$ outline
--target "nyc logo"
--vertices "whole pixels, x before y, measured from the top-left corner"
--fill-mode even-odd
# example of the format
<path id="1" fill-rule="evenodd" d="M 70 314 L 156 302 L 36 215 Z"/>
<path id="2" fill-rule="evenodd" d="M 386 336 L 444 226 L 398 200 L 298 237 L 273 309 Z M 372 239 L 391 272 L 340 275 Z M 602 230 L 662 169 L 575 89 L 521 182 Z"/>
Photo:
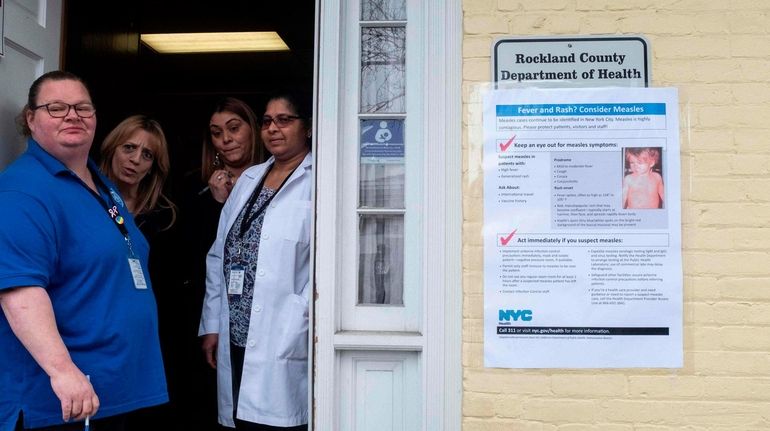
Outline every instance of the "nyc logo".
<path id="1" fill-rule="evenodd" d="M 498 317 L 499 322 L 524 321 L 531 321 L 533 318 L 533 314 L 532 310 L 524 309 L 516 310 L 510 309 L 504 310 L 499 308 L 499 319 Z"/>

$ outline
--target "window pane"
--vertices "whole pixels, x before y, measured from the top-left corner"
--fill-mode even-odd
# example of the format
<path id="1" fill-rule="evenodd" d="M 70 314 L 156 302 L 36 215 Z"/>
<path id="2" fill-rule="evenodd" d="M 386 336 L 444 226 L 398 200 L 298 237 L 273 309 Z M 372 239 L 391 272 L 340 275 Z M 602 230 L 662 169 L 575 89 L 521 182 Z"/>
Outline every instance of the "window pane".
<path id="1" fill-rule="evenodd" d="M 405 27 L 377 27 L 377 28 L 362 28 L 361 81 L 361 113 L 403 113 L 405 105 Z"/>
<path id="2" fill-rule="evenodd" d="M 362 14 L 361 21 L 395 21 L 406 20 L 406 15 L 405 0 L 362 0 Z"/>
<path id="3" fill-rule="evenodd" d="M 360 208 L 379 208 L 404 209 L 404 120 L 365 119 L 361 121 L 360 162 Z"/>
<path id="4" fill-rule="evenodd" d="M 404 220 L 403 215 L 361 215 L 359 221 L 359 239 L 358 304 L 376 304 L 403 305 L 404 251 Z"/>

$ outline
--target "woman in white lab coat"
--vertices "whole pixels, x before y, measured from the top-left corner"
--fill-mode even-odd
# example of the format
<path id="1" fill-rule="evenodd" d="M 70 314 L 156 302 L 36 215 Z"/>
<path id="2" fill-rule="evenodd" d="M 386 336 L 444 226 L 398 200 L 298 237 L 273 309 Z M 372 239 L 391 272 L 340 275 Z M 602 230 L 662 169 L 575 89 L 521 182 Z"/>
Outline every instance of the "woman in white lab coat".
<path id="1" fill-rule="evenodd" d="M 219 421 L 224 425 L 246 430 L 307 429 L 308 413 L 307 399 L 308 395 L 308 310 L 311 287 L 309 270 L 311 219 L 312 166 L 310 148 L 310 115 L 293 95 L 282 95 L 269 99 L 261 124 L 261 139 L 272 156 L 267 162 L 247 169 L 236 184 L 222 211 L 216 239 L 207 256 L 207 285 L 199 333 L 203 338 L 203 349 L 209 364 L 217 369 Z"/>

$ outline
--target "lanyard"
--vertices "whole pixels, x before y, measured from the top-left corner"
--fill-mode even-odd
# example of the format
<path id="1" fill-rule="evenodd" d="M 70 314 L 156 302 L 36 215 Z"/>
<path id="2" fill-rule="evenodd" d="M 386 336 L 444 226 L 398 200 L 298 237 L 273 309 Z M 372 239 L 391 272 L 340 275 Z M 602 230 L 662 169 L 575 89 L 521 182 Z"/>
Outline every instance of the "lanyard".
<path id="1" fill-rule="evenodd" d="M 253 222 L 263 212 L 273 199 L 279 192 L 287 181 L 291 177 L 298 166 L 293 169 L 284 179 L 280 186 L 275 190 L 274 195 L 270 196 L 252 215 L 251 211 L 263 189 L 264 183 L 268 175 L 273 167 L 272 163 L 268 168 L 257 187 L 255 189 L 248 201 L 245 214 L 242 220 L 239 233 L 242 240 L 246 231 Z"/>
<path id="2" fill-rule="evenodd" d="M 83 183 L 86 188 L 99 202 L 105 209 L 108 215 L 114 224 L 123 236 L 129 249 L 130 256 L 134 257 L 135 255 L 133 251 L 129 233 L 125 225 L 125 220 L 120 214 L 117 205 L 112 196 L 114 190 L 107 186 L 98 174 L 90 170 L 95 184 L 99 190 L 109 195 L 109 202 L 105 201 L 101 194 L 94 191 L 88 187 Z"/>

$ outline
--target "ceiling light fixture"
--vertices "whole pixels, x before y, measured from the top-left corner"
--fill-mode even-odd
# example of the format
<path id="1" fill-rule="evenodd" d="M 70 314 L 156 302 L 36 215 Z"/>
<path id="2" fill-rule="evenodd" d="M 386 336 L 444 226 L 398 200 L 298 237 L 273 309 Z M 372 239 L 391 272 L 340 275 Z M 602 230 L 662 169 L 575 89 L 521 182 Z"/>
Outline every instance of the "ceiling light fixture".
<path id="1" fill-rule="evenodd" d="M 179 53 L 201 53 L 234 52 L 277 51 L 286 51 L 290 49 L 276 32 L 218 32 L 216 33 L 192 33 L 140 34 L 140 40 L 156 52 L 164 54 Z"/>

